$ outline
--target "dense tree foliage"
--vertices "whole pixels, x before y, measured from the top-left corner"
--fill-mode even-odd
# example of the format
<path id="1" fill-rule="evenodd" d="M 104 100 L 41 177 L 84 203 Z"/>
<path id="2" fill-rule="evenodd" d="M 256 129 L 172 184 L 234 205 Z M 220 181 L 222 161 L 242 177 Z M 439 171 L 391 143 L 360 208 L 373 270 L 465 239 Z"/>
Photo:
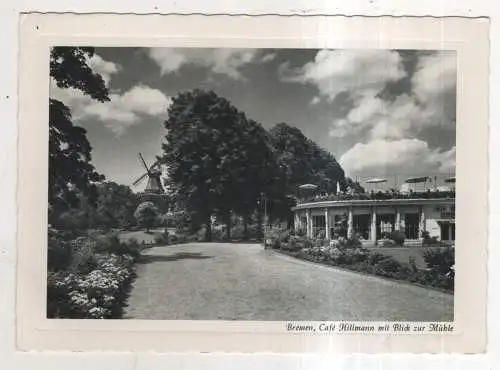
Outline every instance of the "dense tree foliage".
<path id="1" fill-rule="evenodd" d="M 156 206 L 151 202 L 142 202 L 137 208 L 134 214 L 135 219 L 140 226 L 145 227 L 148 233 L 151 228 L 156 225 L 159 219 L 160 214 Z"/>
<path id="2" fill-rule="evenodd" d="M 80 192 L 77 196 L 78 200 L 78 206 L 67 208 L 60 212 L 53 214 L 52 225 L 57 228 L 62 229 L 75 230 L 96 229 L 127 228 L 136 224 L 134 213 L 140 202 L 138 196 L 131 191 L 129 187 L 112 182 L 105 182 L 95 186 L 96 195 L 92 203 L 87 196 Z"/>
<path id="3" fill-rule="evenodd" d="M 285 169 L 284 173 L 285 177 L 285 191 L 291 194 L 297 194 L 299 185 L 311 183 L 318 186 L 317 193 L 336 193 L 337 189 L 337 183 L 340 183 L 341 190 L 346 190 L 346 181 L 344 171 L 331 153 L 321 148 L 314 142 L 306 137 L 298 128 L 292 127 L 283 122 L 273 127 L 270 131 L 272 144 L 276 152 L 278 163 Z"/>
<path id="4" fill-rule="evenodd" d="M 112 182 L 107 182 L 97 185 L 98 193 L 96 208 L 97 221 L 99 225 L 105 225 L 110 228 L 126 228 L 135 225 L 135 220 L 134 213 L 140 202 L 138 196 L 132 192 L 128 186 L 123 185 Z"/>
<path id="5" fill-rule="evenodd" d="M 88 64 L 88 60 L 94 56 L 95 52 L 94 48 L 90 47 L 52 47 L 50 55 L 50 75 L 55 81 L 59 88 L 72 88 L 77 89 L 94 99 L 101 102 L 109 101 L 108 91 L 102 76 L 94 72 Z"/>
<path id="6" fill-rule="evenodd" d="M 104 178 L 96 172 L 91 162 L 91 147 L 87 139 L 85 130 L 72 124 L 70 110 L 62 103 L 56 100 L 50 99 L 49 134 L 49 204 L 53 207 L 62 210 L 66 208 L 78 205 L 80 192 L 94 199 L 97 195 L 94 183 Z"/>
<path id="7" fill-rule="evenodd" d="M 49 108 L 49 222 L 53 222 L 59 215 L 72 207 L 76 207 L 83 196 L 91 202 L 95 201 L 97 194 L 94 184 L 103 180 L 103 176 L 98 174 L 91 162 L 91 146 L 86 137 L 86 130 L 73 124 L 70 111 L 62 102 L 50 98 Z M 93 72 L 87 62 L 94 54 L 94 48 L 74 47 L 53 47 L 50 53 L 50 75 L 59 88 L 75 88 L 94 99 L 102 102 L 108 100 L 108 91 L 101 76 Z"/>
<path id="8" fill-rule="evenodd" d="M 265 140 L 265 130 L 255 122 L 250 121 L 227 100 L 210 91 L 195 90 L 181 93 L 174 97 L 168 111 L 168 120 L 164 123 L 167 130 L 166 142 L 163 146 L 164 155 L 162 159 L 168 166 L 171 186 L 177 197 L 190 212 L 196 213 L 197 217 L 202 219 L 206 227 L 206 239 L 211 240 L 211 218 L 215 214 L 226 222 L 229 234 L 231 222 L 231 212 L 236 211 L 248 214 L 256 205 L 261 192 L 260 181 L 267 181 L 268 177 L 261 174 L 267 167 L 266 163 L 271 158 L 271 151 Z"/>

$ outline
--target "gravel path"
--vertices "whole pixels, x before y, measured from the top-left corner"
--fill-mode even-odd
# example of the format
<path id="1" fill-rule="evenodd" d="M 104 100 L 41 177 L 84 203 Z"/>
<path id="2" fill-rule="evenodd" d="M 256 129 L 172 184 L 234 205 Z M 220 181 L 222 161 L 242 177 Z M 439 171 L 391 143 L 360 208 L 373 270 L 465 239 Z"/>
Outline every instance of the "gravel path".
<path id="1" fill-rule="evenodd" d="M 226 320 L 321 321 L 325 320 L 408 321 L 453 321 L 453 296 L 427 289 L 318 265 L 273 253 L 256 244 L 201 243 L 172 246 L 156 247 L 146 251 L 138 267 L 138 277 L 134 283 L 124 318 L 143 319 Z"/>

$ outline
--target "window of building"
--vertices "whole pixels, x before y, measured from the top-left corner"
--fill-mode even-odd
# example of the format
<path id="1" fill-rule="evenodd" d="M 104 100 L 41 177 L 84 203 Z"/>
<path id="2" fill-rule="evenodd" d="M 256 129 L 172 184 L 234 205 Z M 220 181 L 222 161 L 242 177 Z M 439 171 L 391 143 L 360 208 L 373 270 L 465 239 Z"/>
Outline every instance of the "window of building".
<path id="1" fill-rule="evenodd" d="M 379 214 L 381 215 L 377 215 L 378 222 L 377 223 L 377 239 L 386 238 L 388 238 L 393 230 L 394 230 L 395 220 L 395 215 L 393 214 Z"/>
<path id="2" fill-rule="evenodd" d="M 368 240 L 369 238 L 370 229 L 371 221 L 371 216 L 368 214 L 362 214 L 356 215 L 357 214 L 353 215 L 353 225 L 355 233 L 360 235 L 363 239 Z"/>
<path id="3" fill-rule="evenodd" d="M 446 241 L 454 241 L 455 239 L 455 223 L 445 222 L 440 222 L 441 240 Z"/>
<path id="4" fill-rule="evenodd" d="M 448 207 L 442 207 L 445 208 L 441 210 L 441 218 L 444 219 L 454 219 L 455 217 L 455 205 Z"/>
<path id="5" fill-rule="evenodd" d="M 312 224 L 313 237 L 316 237 L 321 234 L 324 234 L 326 226 L 325 217 L 324 215 L 320 215 L 316 216 L 312 216 Z"/>
<path id="6" fill-rule="evenodd" d="M 333 218 L 333 226 L 331 229 L 331 237 L 334 238 L 343 237 L 347 237 L 348 225 L 348 221 L 347 214 L 336 214 Z"/>
<path id="7" fill-rule="evenodd" d="M 420 221 L 418 213 L 408 213 L 403 217 L 405 217 L 404 221 L 405 225 L 405 235 L 406 239 L 418 239 L 419 237 L 419 225 Z"/>

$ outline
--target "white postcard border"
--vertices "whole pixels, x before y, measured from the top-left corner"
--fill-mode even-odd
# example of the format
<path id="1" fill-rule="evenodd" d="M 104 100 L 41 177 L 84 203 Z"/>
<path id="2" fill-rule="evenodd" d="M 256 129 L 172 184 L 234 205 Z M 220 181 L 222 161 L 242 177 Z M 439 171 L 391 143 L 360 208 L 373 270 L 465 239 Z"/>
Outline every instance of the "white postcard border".
<path id="1" fill-rule="evenodd" d="M 487 180 L 488 22 L 484 19 L 445 18 L 345 17 L 287 17 L 273 16 L 251 17 L 222 16 L 96 15 L 46 15 L 24 15 L 21 26 L 19 120 L 18 243 L 18 288 L 17 305 L 18 345 L 20 349 L 119 350 L 258 352 L 311 352 L 324 351 L 347 352 L 480 352 L 485 349 L 486 329 L 486 311 Z M 45 320 L 47 159 L 48 75 L 48 47 L 55 44 L 62 45 L 169 46 L 244 47 L 453 49 L 458 52 L 457 109 L 457 223 L 462 226 L 457 229 L 456 260 L 455 333 L 451 335 L 311 334 L 286 333 L 283 322 L 224 322 L 99 320 Z"/>

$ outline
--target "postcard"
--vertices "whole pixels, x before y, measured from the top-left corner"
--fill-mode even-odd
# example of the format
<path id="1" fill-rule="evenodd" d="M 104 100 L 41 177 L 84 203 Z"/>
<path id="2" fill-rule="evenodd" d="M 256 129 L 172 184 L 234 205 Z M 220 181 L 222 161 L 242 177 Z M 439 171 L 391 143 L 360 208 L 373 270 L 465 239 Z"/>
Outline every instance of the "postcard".
<path id="1" fill-rule="evenodd" d="M 343 352 L 480 353 L 486 346 L 486 308 L 488 20 L 466 18 L 217 16 L 188 15 L 28 14 L 22 16 L 19 73 L 18 292 L 17 307 L 18 347 L 23 350 L 96 350 L 182 352 Z"/>

